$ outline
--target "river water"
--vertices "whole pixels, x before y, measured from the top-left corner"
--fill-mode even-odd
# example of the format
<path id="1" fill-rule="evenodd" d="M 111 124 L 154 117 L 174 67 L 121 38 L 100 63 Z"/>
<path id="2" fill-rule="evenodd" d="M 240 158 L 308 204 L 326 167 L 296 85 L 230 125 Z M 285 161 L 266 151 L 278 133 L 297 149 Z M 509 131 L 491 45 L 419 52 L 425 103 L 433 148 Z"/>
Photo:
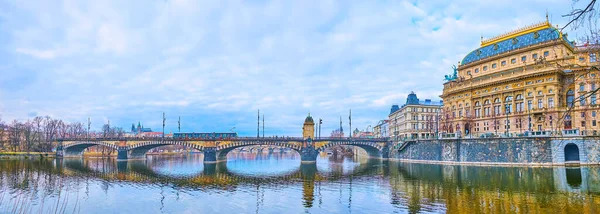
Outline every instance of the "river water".
<path id="1" fill-rule="evenodd" d="M 299 155 L 292 153 L 254 154 L 244 152 L 228 154 L 228 162 L 210 165 L 203 165 L 201 153 L 175 157 L 149 156 L 145 161 L 117 161 L 113 159 L 11 160 L 0 160 L 0 213 L 515 213 L 600 213 L 600 167 L 563 168 L 492 167 L 458 166 L 419 164 L 377 160 L 358 157 L 319 157 L 316 164 L 301 164 Z"/>

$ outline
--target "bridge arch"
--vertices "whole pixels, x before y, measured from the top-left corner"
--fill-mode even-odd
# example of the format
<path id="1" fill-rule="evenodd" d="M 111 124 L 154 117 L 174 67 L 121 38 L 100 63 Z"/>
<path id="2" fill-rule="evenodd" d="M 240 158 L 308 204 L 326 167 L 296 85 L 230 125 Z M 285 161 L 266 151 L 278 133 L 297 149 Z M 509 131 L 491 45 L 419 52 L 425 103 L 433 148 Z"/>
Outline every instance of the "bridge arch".
<path id="1" fill-rule="evenodd" d="M 236 149 L 248 146 L 275 146 L 284 148 L 288 148 L 297 152 L 301 155 L 301 150 L 302 148 L 300 146 L 291 144 L 286 142 L 272 141 L 256 141 L 244 142 L 241 141 L 237 142 L 233 142 L 228 144 L 217 146 L 216 151 L 216 157 L 217 161 L 225 161 L 227 158 L 227 154 L 232 151 Z"/>
<path id="2" fill-rule="evenodd" d="M 351 146 L 355 146 L 360 148 L 366 151 L 369 156 L 374 157 L 381 157 L 384 152 L 383 150 L 384 148 L 378 144 L 373 142 L 363 142 L 344 141 L 340 142 L 331 142 L 322 146 L 318 148 L 317 149 L 318 152 L 322 152 L 326 150 L 324 149 L 330 148 L 334 146 L 340 146 L 344 145 Z"/>
<path id="3" fill-rule="evenodd" d="M 151 150 L 152 149 L 157 148 L 162 146 L 166 146 L 177 145 L 182 146 L 200 151 L 204 151 L 204 147 L 199 145 L 193 144 L 186 141 L 148 141 L 125 147 L 125 150 L 128 152 L 127 157 L 128 159 L 133 158 L 144 158 L 147 152 Z"/>
<path id="4" fill-rule="evenodd" d="M 82 155 L 83 151 L 89 147 L 101 145 L 109 148 L 118 151 L 118 147 L 116 145 L 101 141 L 77 141 L 79 142 L 75 142 L 64 145 L 63 146 L 62 148 L 65 156 L 78 156 Z"/>

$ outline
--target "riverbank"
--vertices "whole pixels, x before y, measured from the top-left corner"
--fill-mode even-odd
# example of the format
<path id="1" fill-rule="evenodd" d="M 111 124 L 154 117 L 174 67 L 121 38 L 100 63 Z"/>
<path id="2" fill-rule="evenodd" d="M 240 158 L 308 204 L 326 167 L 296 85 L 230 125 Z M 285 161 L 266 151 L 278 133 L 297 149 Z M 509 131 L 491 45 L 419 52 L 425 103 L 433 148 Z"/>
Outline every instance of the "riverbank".
<path id="1" fill-rule="evenodd" d="M 398 142 L 402 145 L 401 150 L 394 151 L 390 156 L 390 159 L 406 162 L 435 164 L 456 165 L 493 166 L 562 166 L 585 165 L 600 165 L 600 137 L 541 137 L 539 138 L 506 138 L 484 139 L 452 139 L 424 140 L 405 142 Z"/>
<path id="2" fill-rule="evenodd" d="M 26 159 L 33 158 L 55 158 L 56 154 L 53 152 L 0 152 L 0 159 L 17 159 L 22 158 Z"/>

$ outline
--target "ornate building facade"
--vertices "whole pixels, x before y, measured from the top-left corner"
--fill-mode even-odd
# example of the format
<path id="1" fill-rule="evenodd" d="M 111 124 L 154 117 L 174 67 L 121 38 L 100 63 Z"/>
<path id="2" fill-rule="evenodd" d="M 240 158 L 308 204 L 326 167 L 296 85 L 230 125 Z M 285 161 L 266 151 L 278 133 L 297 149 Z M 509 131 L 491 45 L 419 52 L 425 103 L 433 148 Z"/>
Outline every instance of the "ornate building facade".
<path id="1" fill-rule="evenodd" d="M 434 102 L 428 99 L 422 102 L 418 99 L 416 93 L 412 92 L 407 97 L 406 104 L 399 108 L 397 105 L 393 105 L 387 122 L 389 137 L 395 140 L 412 139 L 425 139 L 434 137 L 438 131 L 439 117 L 442 106 L 442 102 Z"/>
<path id="2" fill-rule="evenodd" d="M 444 101 L 444 105 L 440 128 L 442 132 L 476 136 L 489 135 L 550 134 L 597 134 L 600 126 L 597 122 L 598 107 L 595 92 L 598 86 L 598 45 L 577 46 L 555 27 L 546 21 L 481 41 L 481 46 L 464 57 L 452 75 L 447 75 L 441 97 Z"/>

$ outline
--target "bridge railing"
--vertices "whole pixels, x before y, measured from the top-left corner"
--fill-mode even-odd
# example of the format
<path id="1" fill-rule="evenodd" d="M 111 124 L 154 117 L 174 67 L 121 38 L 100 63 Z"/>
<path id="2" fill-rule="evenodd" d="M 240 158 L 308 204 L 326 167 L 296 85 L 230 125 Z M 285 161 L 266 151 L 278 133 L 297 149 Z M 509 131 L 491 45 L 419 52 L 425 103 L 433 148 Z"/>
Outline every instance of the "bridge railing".
<path id="1" fill-rule="evenodd" d="M 324 137 L 320 138 L 317 138 L 314 140 L 319 141 L 338 141 L 342 140 L 347 141 L 345 140 L 352 141 L 369 141 L 380 142 L 384 142 L 389 140 L 389 138 L 362 138 L 352 137 L 354 138 L 346 137 Z"/>

